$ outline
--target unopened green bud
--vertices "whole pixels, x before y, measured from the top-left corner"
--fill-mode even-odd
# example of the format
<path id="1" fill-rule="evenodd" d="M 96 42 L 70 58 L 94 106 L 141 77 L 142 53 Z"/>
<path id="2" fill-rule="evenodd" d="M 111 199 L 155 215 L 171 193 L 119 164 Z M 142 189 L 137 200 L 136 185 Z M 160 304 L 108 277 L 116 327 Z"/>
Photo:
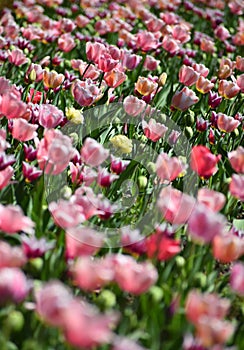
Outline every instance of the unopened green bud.
<path id="1" fill-rule="evenodd" d="M 163 293 L 164 295 L 162 288 L 161 288 L 158 286 L 152 286 L 149 291 L 150 291 L 151 294 L 153 299 L 155 302 L 159 302 L 163 297 Z"/>
<path id="2" fill-rule="evenodd" d="M 32 69 L 29 75 L 29 79 L 32 81 L 35 81 L 37 76 L 36 73 L 35 69 Z"/>
<path id="3" fill-rule="evenodd" d="M 15 331 L 19 331 L 23 328 L 24 322 L 24 318 L 21 312 L 17 311 L 14 310 L 8 315 L 7 322 L 10 328 Z"/>
<path id="4" fill-rule="evenodd" d="M 176 265 L 179 267 L 183 267 L 185 264 L 185 259 L 181 256 L 176 256 L 175 261 L 176 261 Z"/>
<path id="5" fill-rule="evenodd" d="M 108 290 L 104 290 L 100 293 L 99 297 L 99 301 L 107 308 L 111 308 L 115 306 L 116 302 L 116 297 L 114 293 Z"/>
<path id="6" fill-rule="evenodd" d="M 149 173 L 155 173 L 156 171 L 156 167 L 155 163 L 151 162 L 150 161 L 147 165 L 147 169 Z"/>
<path id="7" fill-rule="evenodd" d="M 139 176 L 138 179 L 138 184 L 140 189 L 146 188 L 148 180 L 147 179 L 145 176 Z"/>
<path id="8" fill-rule="evenodd" d="M 185 129 L 185 134 L 187 138 L 191 138 L 193 135 L 193 129 L 191 127 L 187 126 Z"/>

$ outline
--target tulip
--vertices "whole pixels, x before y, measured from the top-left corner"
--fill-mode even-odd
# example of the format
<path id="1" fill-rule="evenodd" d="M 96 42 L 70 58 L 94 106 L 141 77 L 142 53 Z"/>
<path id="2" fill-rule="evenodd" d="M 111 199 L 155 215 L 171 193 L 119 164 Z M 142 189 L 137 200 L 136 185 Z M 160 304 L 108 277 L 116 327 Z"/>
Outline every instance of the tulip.
<path id="1" fill-rule="evenodd" d="M 215 191 L 207 188 L 202 188 L 198 190 L 197 198 L 198 202 L 202 203 L 215 212 L 217 212 L 221 210 L 224 206 L 226 201 L 225 195 L 220 192 Z"/>
<path id="2" fill-rule="evenodd" d="M 87 164 L 91 166 L 96 167 L 100 165 L 106 160 L 109 155 L 109 150 L 107 150 L 99 143 L 95 140 L 91 138 L 87 137 L 82 147 L 80 152 L 81 154 L 81 159 Z"/>
<path id="3" fill-rule="evenodd" d="M 7 267 L 19 267 L 23 266 L 26 262 L 26 259 L 25 255 L 23 251 L 20 247 L 14 247 L 10 246 L 7 242 L 1 241 L 0 244 L 0 269 Z"/>
<path id="4" fill-rule="evenodd" d="M 214 212 L 205 205 L 198 203 L 192 212 L 188 221 L 188 231 L 191 237 L 195 240 L 201 243 L 208 243 L 212 241 L 215 236 L 224 232 L 225 224 L 225 217 L 222 215 Z"/>
<path id="5" fill-rule="evenodd" d="M 231 180 L 230 187 L 229 185 L 229 190 L 232 196 L 236 197 L 237 198 L 241 201 L 243 202 L 244 200 L 244 175 L 241 175 L 233 174 Z"/>
<path id="6" fill-rule="evenodd" d="M 164 136 L 168 129 L 165 125 L 156 122 L 155 119 L 153 119 L 151 118 L 148 123 L 144 120 L 142 121 L 142 125 L 143 131 L 146 137 L 152 141 L 155 142 L 157 141 Z"/>
<path id="7" fill-rule="evenodd" d="M 185 171 L 186 167 L 177 157 L 170 157 L 165 153 L 161 153 L 158 157 L 156 163 L 156 172 L 159 177 L 160 177 L 161 181 L 172 181 L 176 179 L 179 175 Z"/>
<path id="8" fill-rule="evenodd" d="M 55 106 L 51 104 L 41 104 L 39 110 L 38 120 L 41 126 L 42 126 L 45 128 L 54 128 L 61 123 L 64 118 L 63 112 Z"/>
<path id="9" fill-rule="evenodd" d="M 57 202 L 51 202 L 49 205 L 49 210 L 51 213 L 54 221 L 56 225 L 60 227 L 65 229 L 74 227 L 85 221 L 85 216 L 80 206 L 76 204 L 66 200 L 60 200 L 56 203 Z"/>
<path id="10" fill-rule="evenodd" d="M 125 110 L 125 112 L 131 116 L 135 117 L 142 113 L 146 108 L 146 103 L 142 100 L 141 100 L 134 96 L 130 95 L 124 99 L 123 106 Z"/>
<path id="11" fill-rule="evenodd" d="M 232 167 L 237 173 L 241 173 L 244 174 L 244 148 L 241 146 L 240 146 L 235 150 L 233 151 L 228 153 L 228 157 Z"/>
<path id="12" fill-rule="evenodd" d="M 235 130 L 240 124 L 240 121 L 237 120 L 230 116 L 228 116 L 222 113 L 218 113 L 217 116 L 217 125 L 220 130 L 226 132 L 231 132 Z"/>
<path id="13" fill-rule="evenodd" d="M 194 91 L 191 90 L 187 87 L 185 87 L 181 90 L 176 92 L 172 98 L 171 104 L 171 108 L 178 109 L 182 111 L 184 111 L 186 110 L 194 104 L 198 102 L 199 100 Z"/>
<path id="14" fill-rule="evenodd" d="M 183 84 L 187 86 L 191 86 L 195 84 L 197 81 L 199 77 L 199 74 L 191 67 L 183 65 L 180 69 L 179 74 L 179 81 Z"/>
<path id="15" fill-rule="evenodd" d="M 140 76 L 135 84 L 135 88 L 141 95 L 146 96 L 147 96 L 151 94 L 155 91 L 156 91 L 158 84 L 153 81 L 145 77 L 142 77 Z"/>
<path id="16" fill-rule="evenodd" d="M 244 264 L 240 262 L 239 263 L 235 263 L 231 270 L 230 280 L 230 284 L 233 291 L 237 293 L 238 295 L 243 296 L 244 296 Z"/>
<path id="17" fill-rule="evenodd" d="M 63 74 L 59 74 L 55 71 L 50 71 L 44 70 L 43 73 L 43 83 L 45 88 L 48 89 L 55 89 L 59 87 L 64 81 L 65 77 Z"/>
<path id="18" fill-rule="evenodd" d="M 88 256 L 93 255 L 98 252 L 103 245 L 104 241 L 104 238 L 102 234 L 86 227 L 82 227 L 71 228 L 66 230 L 65 241 L 65 253 L 66 259 L 73 259 L 77 257 L 84 256 Z"/>
<path id="19" fill-rule="evenodd" d="M 27 141 L 31 140 L 37 136 L 37 132 L 36 131 L 38 127 L 38 125 L 28 123 L 25 119 L 19 118 L 13 120 L 12 137 L 20 141 Z"/>
<path id="20" fill-rule="evenodd" d="M 240 90 L 239 86 L 235 83 L 230 81 L 224 80 L 220 80 L 218 90 L 219 94 L 223 97 L 227 99 L 230 99 L 236 96 L 240 91 Z"/>
<path id="21" fill-rule="evenodd" d="M 182 192 L 171 187 L 167 186 L 161 190 L 157 205 L 159 209 L 166 221 L 170 222 L 172 224 L 183 224 L 187 222 L 194 208 L 195 204 L 195 199 L 192 197 L 183 193 Z"/>
<path id="22" fill-rule="evenodd" d="M 207 179 L 217 172 L 217 164 L 221 158 L 221 155 L 216 156 L 213 154 L 211 152 L 207 147 L 200 145 L 196 146 L 193 146 L 191 153 L 191 158 L 190 165 L 191 167 L 199 176 Z"/>
<path id="23" fill-rule="evenodd" d="M 123 72 L 118 68 L 115 68 L 110 71 L 106 73 L 105 72 L 104 79 L 105 81 L 109 87 L 114 88 L 118 87 L 119 86 L 125 81 L 127 77 L 125 73 Z"/>
<path id="24" fill-rule="evenodd" d="M 0 190 L 1 190 L 7 186 L 9 183 L 10 185 L 11 179 L 14 173 L 14 169 L 11 166 L 7 166 L 5 169 L 0 171 Z"/>
<path id="25" fill-rule="evenodd" d="M 10 302 L 19 303 L 23 301 L 27 296 L 28 294 L 30 289 L 30 285 L 27 280 L 23 272 L 19 269 L 14 267 L 10 268 L 7 267 L 5 268 L 0 269 L 0 304 L 4 304 L 10 301 Z"/>
<path id="26" fill-rule="evenodd" d="M 230 263 L 236 260 L 243 255 L 244 251 L 244 243 L 243 239 L 235 235 L 230 231 L 228 233 L 217 235 L 214 238 L 212 243 L 213 255 L 216 259 L 223 263 Z"/>
<path id="27" fill-rule="evenodd" d="M 214 86 L 214 84 L 210 81 L 202 76 L 200 76 L 197 81 L 196 84 L 196 89 L 203 94 L 205 94 L 209 92 Z"/>
<path id="28" fill-rule="evenodd" d="M 0 204 L 0 230 L 6 233 L 11 234 L 18 233 L 16 232 L 23 231 L 30 234 L 32 234 L 33 233 L 34 223 L 30 218 L 24 215 L 22 209 L 17 205 L 8 205 L 4 206 Z"/>

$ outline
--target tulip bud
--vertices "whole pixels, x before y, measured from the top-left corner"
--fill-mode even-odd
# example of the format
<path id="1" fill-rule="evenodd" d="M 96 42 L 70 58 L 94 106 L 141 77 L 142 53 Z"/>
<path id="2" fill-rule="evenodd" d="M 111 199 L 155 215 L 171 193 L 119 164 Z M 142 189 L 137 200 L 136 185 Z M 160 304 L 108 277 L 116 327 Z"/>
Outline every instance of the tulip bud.
<path id="1" fill-rule="evenodd" d="M 14 310 L 8 315 L 7 322 L 8 326 L 14 331 L 19 331 L 23 328 L 24 322 L 24 318 L 21 312 Z"/>
<path id="2" fill-rule="evenodd" d="M 140 189 L 142 189 L 146 188 L 148 180 L 147 179 L 145 176 L 139 176 L 138 179 L 138 184 Z"/>
<path id="3" fill-rule="evenodd" d="M 167 74 L 165 72 L 163 73 L 159 76 L 158 85 L 160 86 L 164 86 L 166 82 L 167 78 Z"/>

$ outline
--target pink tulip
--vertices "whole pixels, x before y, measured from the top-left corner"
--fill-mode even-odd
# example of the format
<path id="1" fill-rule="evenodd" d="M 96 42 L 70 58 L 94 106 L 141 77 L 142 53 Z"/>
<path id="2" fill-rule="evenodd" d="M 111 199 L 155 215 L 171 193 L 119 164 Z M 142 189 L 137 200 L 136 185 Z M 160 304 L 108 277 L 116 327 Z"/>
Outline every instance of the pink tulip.
<path id="1" fill-rule="evenodd" d="M 123 255 L 118 255 L 114 257 L 115 271 L 115 280 L 118 284 L 120 288 L 124 291 L 137 295 L 144 293 L 157 281 L 158 275 L 156 268 L 149 262 L 137 263 L 132 257 Z"/>
<path id="2" fill-rule="evenodd" d="M 126 169 L 130 162 L 130 161 L 123 160 L 119 158 L 115 158 L 114 156 L 111 156 L 111 161 L 110 170 L 114 173 L 118 175 L 119 175 Z"/>
<path id="3" fill-rule="evenodd" d="M 119 61 L 118 60 L 114 60 L 109 53 L 105 53 L 99 56 L 97 64 L 98 64 L 98 68 L 105 73 L 105 72 L 109 72 L 115 68 L 118 64 Z"/>
<path id="4" fill-rule="evenodd" d="M 230 307 L 230 302 L 228 299 L 220 298 L 217 294 L 211 293 L 206 293 L 202 294 L 196 290 L 191 290 L 187 297 L 185 309 L 187 318 L 191 323 L 196 324 L 198 323 L 202 316 L 209 316 L 217 319 L 221 319 L 225 317 Z"/>
<path id="5" fill-rule="evenodd" d="M 231 132 L 235 130 L 240 124 L 240 121 L 237 120 L 230 116 L 228 116 L 222 113 L 218 113 L 217 116 L 217 125 L 219 129 L 220 130 L 226 132 Z"/>
<path id="6" fill-rule="evenodd" d="M 162 42 L 162 45 L 165 50 L 171 54 L 174 55 L 180 50 L 179 41 L 174 39 L 171 35 L 165 35 Z"/>
<path id="7" fill-rule="evenodd" d="M 190 165 L 193 171 L 195 171 L 199 176 L 207 179 L 217 172 L 218 168 L 217 169 L 217 164 L 221 158 L 221 155 L 216 156 L 213 154 L 211 152 L 207 147 L 200 145 L 196 146 L 193 146 L 191 153 L 191 158 Z"/>
<path id="8" fill-rule="evenodd" d="M 63 228 L 71 228 L 76 226 L 85 221 L 85 217 L 81 207 L 76 204 L 66 200 L 61 199 L 57 202 L 51 202 L 49 205 L 49 210 L 51 213 L 55 224 Z"/>
<path id="9" fill-rule="evenodd" d="M 165 125 L 156 122 L 155 119 L 153 119 L 151 118 L 148 123 L 144 120 L 142 121 L 142 125 L 143 131 L 146 137 L 152 141 L 155 142 L 157 141 L 164 136 L 168 129 Z"/>
<path id="10" fill-rule="evenodd" d="M 87 137 L 89 138 L 86 138 L 84 143 L 80 151 L 82 160 L 87 164 L 91 166 L 96 167 L 100 165 L 108 158 L 109 154 L 109 150 L 107 150 L 99 143 L 95 140 L 91 138 Z"/>
<path id="11" fill-rule="evenodd" d="M 215 36 L 219 39 L 219 40 L 224 41 L 230 37 L 231 36 L 229 30 L 222 25 L 219 25 L 214 31 Z"/>
<path id="12" fill-rule="evenodd" d="M 216 318 L 205 316 L 203 316 L 199 321 L 196 326 L 196 334 L 199 339 L 200 339 L 202 344 L 208 348 L 213 346 L 217 344 L 221 344 L 222 345 L 227 342 L 229 338 L 233 335 L 235 328 L 230 322 L 226 321 L 220 320 Z"/>
<path id="13" fill-rule="evenodd" d="M 139 64 L 142 58 L 141 56 L 134 54 L 130 53 L 132 52 L 126 51 L 124 50 L 122 54 L 122 66 L 128 70 L 132 70 L 136 69 L 136 68 Z"/>
<path id="14" fill-rule="evenodd" d="M 70 33 L 64 33 L 66 34 L 62 34 L 58 39 L 58 47 L 61 51 L 66 52 L 70 52 L 76 45 L 74 39 Z"/>
<path id="15" fill-rule="evenodd" d="M 19 118 L 13 120 L 12 137 L 20 141 L 27 141 L 31 140 L 37 136 L 37 132 L 36 131 L 38 127 L 38 125 L 28 123 L 25 119 Z"/>
<path id="16" fill-rule="evenodd" d="M 19 247 L 14 247 L 10 246 L 7 242 L 1 241 L 0 242 L 0 269 L 7 267 L 19 267 L 23 266 L 26 262 L 26 258 L 24 253 L 22 249 Z"/>
<path id="17" fill-rule="evenodd" d="M 75 284 L 79 286 L 81 289 L 86 290 L 93 291 L 104 286 L 105 285 L 113 281 L 114 277 L 114 268 L 108 259 L 99 259 L 93 260 L 89 257 L 83 256 L 78 259 L 71 267 L 71 273 Z"/>
<path id="18" fill-rule="evenodd" d="M 51 281 L 45 285 L 35 292 L 36 306 L 36 311 L 43 320 L 50 325 L 55 326 L 63 326 L 64 320 L 64 316 L 65 311 L 69 308 L 73 298 L 72 295 L 67 287 L 63 285 L 60 281 Z"/>
<path id="19" fill-rule="evenodd" d="M 199 75 L 193 68 L 189 66 L 184 65 L 182 66 L 181 67 L 179 73 L 179 81 L 183 84 L 187 86 L 191 86 L 195 84 L 198 79 Z"/>
<path id="20" fill-rule="evenodd" d="M 230 187 L 229 185 L 229 190 L 231 194 L 231 195 L 237 198 L 243 202 L 244 202 L 244 175 L 233 174 L 231 180 Z"/>
<path id="21" fill-rule="evenodd" d="M 244 240 L 241 238 L 235 235 L 230 231 L 229 232 L 215 236 L 212 243 L 213 255 L 216 259 L 223 263 L 229 263 L 234 261 L 244 254 Z"/>
<path id="22" fill-rule="evenodd" d="M 38 120 L 41 126 L 42 126 L 45 128 L 54 128 L 60 124 L 64 118 L 63 112 L 55 106 L 51 104 L 41 104 L 39 110 Z"/>
<path id="23" fill-rule="evenodd" d="M 220 192 L 215 191 L 207 188 L 202 188 L 198 190 L 198 192 L 197 199 L 199 203 L 201 203 L 205 205 L 210 209 L 215 212 L 217 212 L 221 210 L 224 206 L 226 201 L 225 195 Z"/>
<path id="24" fill-rule="evenodd" d="M 9 184 L 10 184 L 12 176 L 13 176 L 14 172 L 14 170 L 12 166 L 7 166 L 5 169 L 0 171 L 0 190 L 1 190 Z"/>
<path id="25" fill-rule="evenodd" d="M 142 113 L 145 109 L 146 107 L 146 103 L 142 100 L 141 100 L 134 96 L 130 95 L 124 99 L 123 106 L 125 110 L 125 112 L 131 116 L 135 117 Z"/>
<path id="26" fill-rule="evenodd" d="M 23 52 L 23 51 L 17 48 L 10 53 L 8 57 L 9 62 L 15 65 L 16 66 L 20 66 L 28 62 L 27 58 Z"/>
<path id="27" fill-rule="evenodd" d="M 183 44 L 187 42 L 191 39 L 190 31 L 185 24 L 176 24 L 173 28 L 172 34 L 173 38 L 179 41 Z"/>
<path id="28" fill-rule="evenodd" d="M 30 116 L 30 112 L 27 109 L 27 105 L 23 102 L 21 101 L 19 97 L 15 97 L 17 96 L 12 92 L 4 94 L 1 98 L 0 96 L 0 113 L 9 119 L 18 118 L 23 118 L 29 120 Z"/>
<path id="29" fill-rule="evenodd" d="M 182 90 L 178 91 L 173 95 L 171 103 L 171 107 L 175 108 L 173 109 L 178 109 L 182 111 L 184 111 L 186 110 L 194 104 L 198 102 L 199 100 L 194 91 L 190 90 L 188 87 L 184 87 Z"/>
<path id="30" fill-rule="evenodd" d="M 113 342 L 113 346 L 111 350 L 147 350 L 136 343 L 136 342 L 130 339 L 123 337 L 125 338 L 120 337 L 116 337 Z"/>
<path id="31" fill-rule="evenodd" d="M 244 296 L 244 264 L 240 262 L 236 263 L 235 263 L 231 270 L 230 280 L 230 284 L 233 291 L 237 293 L 238 295 L 243 296 Z"/>
<path id="32" fill-rule="evenodd" d="M 205 78 L 206 78 L 209 72 L 209 69 L 203 64 L 193 63 L 192 66 L 193 69 L 198 73 Z"/>
<path id="33" fill-rule="evenodd" d="M 237 69 L 242 72 L 244 72 L 244 57 L 240 56 L 237 56 L 236 59 L 236 69 Z"/>
<path id="34" fill-rule="evenodd" d="M 241 173 L 244 174 L 244 148 L 241 146 L 240 146 L 235 150 L 233 151 L 228 153 L 228 157 L 232 167 L 237 173 Z"/>
<path id="35" fill-rule="evenodd" d="M 147 55 L 145 60 L 144 63 L 143 67 L 148 70 L 151 71 L 153 71 L 157 69 L 160 62 L 160 61 L 155 59 L 153 56 Z"/>
<path id="36" fill-rule="evenodd" d="M 182 224 L 186 223 L 190 216 L 194 208 L 195 204 L 195 199 L 192 197 L 183 193 L 182 192 L 171 187 L 167 186 L 167 187 L 163 188 L 160 194 L 159 198 L 157 202 L 159 209 L 165 219 L 169 222 L 173 224 Z"/>
<path id="37" fill-rule="evenodd" d="M 117 67 L 104 74 L 104 80 L 109 87 L 114 88 L 114 89 L 122 84 L 126 79 L 126 74 L 118 68 Z"/>
<path id="38" fill-rule="evenodd" d="M 146 31 L 141 31 L 143 32 L 139 32 L 136 36 L 137 37 L 136 44 L 137 48 L 141 49 L 141 50 L 146 52 L 157 48 L 158 44 L 158 40 L 153 33 Z"/>
<path id="39" fill-rule="evenodd" d="M 210 92 L 214 86 L 214 83 L 213 83 L 209 80 L 200 75 L 200 76 L 196 82 L 196 88 L 200 93 L 205 94 Z"/>
<path id="40" fill-rule="evenodd" d="M 78 69 L 80 73 L 80 74 L 84 79 L 88 79 L 95 80 L 99 77 L 101 72 L 100 71 L 95 65 L 92 64 L 91 63 L 87 69 L 88 64 L 87 62 L 83 62 L 83 61 L 79 63 Z M 73 65 L 73 69 L 75 69 L 74 67 Z M 71 63 L 72 65 L 72 62 Z"/>
<path id="41" fill-rule="evenodd" d="M 12 267 L 11 268 L 5 267 L 7 268 L 1 268 L 0 271 L 0 304 L 6 304 L 4 303 L 11 301 L 9 302 L 19 303 L 21 302 L 26 298 L 28 294 L 30 289 L 30 285 L 27 280 L 24 274 L 20 269 Z"/>
<path id="42" fill-rule="evenodd" d="M 11 234 L 17 233 L 19 231 L 24 231 L 24 232 L 32 234 L 33 232 L 34 222 L 28 217 L 24 215 L 22 210 L 19 206 L 15 205 L 10 205 L 4 206 L 0 204 L 0 230 L 6 233 Z"/>
<path id="43" fill-rule="evenodd" d="M 77 227 L 75 228 L 71 228 L 66 231 L 66 245 L 65 254 L 67 259 L 73 259 L 80 256 L 93 255 L 100 250 L 103 245 L 104 241 L 104 237 L 100 234 L 94 230 L 90 229 L 86 227 Z"/>
<path id="44" fill-rule="evenodd" d="M 109 173 L 106 168 L 99 168 L 98 173 L 97 180 L 97 184 L 102 187 L 109 187 L 113 182 L 119 178 L 119 176 L 114 174 Z"/>
<path id="45" fill-rule="evenodd" d="M 99 313 L 96 309 L 86 302 L 82 301 L 82 304 L 78 299 L 74 299 L 65 313 L 64 318 L 64 333 L 66 341 L 73 346 L 84 349 L 93 349 L 97 347 L 102 344 L 111 342 L 114 336 L 111 330 L 117 323 L 119 318 L 117 313 L 113 312 L 105 314 Z"/>
<path id="46" fill-rule="evenodd" d="M 22 235 L 21 238 L 22 245 L 22 249 L 28 259 L 31 259 L 43 256 L 47 251 L 53 249 L 55 246 L 55 242 L 47 242 L 45 238 L 38 239 L 34 236 L 30 237 L 26 235 Z"/>
<path id="47" fill-rule="evenodd" d="M 222 214 L 215 213 L 210 209 L 208 209 L 205 205 L 201 204 L 197 204 L 192 212 L 190 217 L 188 221 L 188 231 L 191 237 L 195 240 L 201 243 L 207 243 L 212 241 L 215 236 L 223 233 L 225 228 L 225 218 Z"/>
<path id="48" fill-rule="evenodd" d="M 236 82 L 240 89 L 243 94 L 244 92 L 244 74 L 243 74 L 239 76 L 238 75 Z"/>
<path id="49" fill-rule="evenodd" d="M 86 45 L 86 51 L 87 59 L 90 61 L 94 61 L 92 62 L 98 63 L 98 61 L 99 57 L 107 51 L 106 47 L 102 44 L 97 42 L 91 43 L 93 42 L 87 42 Z"/>
<path id="50" fill-rule="evenodd" d="M 93 216 L 103 214 L 103 210 L 98 209 L 100 204 L 101 206 L 100 200 L 98 196 L 94 194 L 92 188 L 88 187 L 81 187 L 76 190 L 74 194 L 71 198 L 71 203 L 74 203 L 78 205 L 81 209 L 86 220 L 87 220 Z"/>
<path id="51" fill-rule="evenodd" d="M 40 169 L 44 171 L 46 174 L 50 174 L 55 175 L 62 173 L 66 168 L 73 157 L 75 153 L 73 148 L 71 139 L 67 136 L 62 134 L 60 130 L 48 129 L 50 130 L 45 130 L 44 137 L 40 142 L 38 146 L 37 153 L 37 157 Z"/>
<path id="52" fill-rule="evenodd" d="M 100 94 L 101 94 L 100 88 L 91 81 L 87 79 L 88 80 L 84 81 L 76 80 L 73 85 L 71 91 L 74 98 L 77 103 L 81 106 L 89 106 L 93 104 L 96 100 L 100 98 Z"/>
<path id="53" fill-rule="evenodd" d="M 240 91 L 240 90 L 239 86 L 235 83 L 230 81 L 224 80 L 220 80 L 218 89 L 218 93 L 223 97 L 227 99 L 230 99 L 236 96 Z"/>
<path id="54" fill-rule="evenodd" d="M 156 170 L 157 174 L 162 181 L 172 181 L 176 179 L 186 168 L 186 166 L 176 157 L 169 157 L 167 153 L 162 152 L 158 157 L 156 163 Z"/>

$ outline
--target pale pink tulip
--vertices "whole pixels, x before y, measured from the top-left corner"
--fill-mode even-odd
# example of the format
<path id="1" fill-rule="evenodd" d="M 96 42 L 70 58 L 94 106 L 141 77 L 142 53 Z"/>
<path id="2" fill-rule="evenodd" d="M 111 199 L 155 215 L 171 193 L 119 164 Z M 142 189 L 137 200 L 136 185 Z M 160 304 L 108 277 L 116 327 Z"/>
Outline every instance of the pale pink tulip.
<path id="1" fill-rule="evenodd" d="M 224 206 L 226 201 L 225 195 L 220 192 L 215 191 L 207 188 L 202 188 L 198 190 L 197 201 L 205 205 L 209 208 L 215 212 L 217 212 L 221 210 Z"/>
<path id="2" fill-rule="evenodd" d="M 76 226 L 85 221 L 85 216 L 83 212 L 81 207 L 76 204 L 69 201 L 60 199 L 58 202 L 51 202 L 49 205 L 49 209 L 52 215 L 54 222 L 59 226 L 66 229 L 67 228 L 71 228 Z"/>
<path id="3" fill-rule="evenodd" d="M 6 304 L 4 303 L 11 301 L 9 302 L 19 303 L 23 301 L 27 296 L 29 292 L 30 288 L 30 284 L 27 280 L 26 277 L 23 272 L 19 269 L 14 267 L 9 268 L 5 267 L 7 268 L 1 268 L 0 271 L 0 304 Z"/>
<path id="4" fill-rule="evenodd" d="M 232 167 L 237 173 L 241 173 L 244 174 L 244 147 L 240 146 L 235 150 L 233 151 L 228 153 L 228 157 Z"/>
<path id="5" fill-rule="evenodd" d="M 65 239 L 66 239 L 65 250 L 65 254 L 67 259 L 73 259 L 76 257 L 88 255 L 93 255 L 100 250 L 104 242 L 104 238 L 101 234 L 94 230 L 87 227 L 77 227 L 75 228 L 71 228 L 66 230 L 66 234 Z"/>
<path id="6" fill-rule="evenodd" d="M 230 190 L 231 195 L 237 198 L 243 202 L 244 202 L 244 175 L 233 174 L 232 177 L 231 182 L 229 188 L 229 192 Z"/>
<path id="7" fill-rule="evenodd" d="M 195 200 L 194 198 L 175 189 L 170 186 L 166 186 L 168 187 L 163 188 L 160 194 L 159 198 L 157 202 L 159 209 L 165 219 L 169 222 L 173 224 L 183 224 L 187 222 L 194 208 L 195 204 Z"/>
<path id="8" fill-rule="evenodd" d="M 19 267 L 23 266 L 26 262 L 26 258 L 22 248 L 18 247 L 14 247 L 10 246 L 7 242 L 1 241 L 0 244 L 0 269 L 6 267 Z"/>
<path id="9" fill-rule="evenodd" d="M 64 115 L 62 111 L 55 106 L 51 104 L 41 104 L 39 108 L 38 120 L 41 126 L 42 126 L 45 128 L 54 128 L 59 125 L 62 121 L 64 117 Z"/>
<path id="10" fill-rule="evenodd" d="M 26 120 L 22 118 L 18 118 L 13 120 L 12 136 L 16 139 L 23 142 L 28 141 L 33 139 L 37 136 L 37 132 L 36 131 L 38 127 L 38 125 L 28 123 L 27 120 Z"/>
<path id="11" fill-rule="evenodd" d="M 107 150 L 99 143 L 95 140 L 91 138 L 87 137 L 89 138 L 86 138 L 84 143 L 81 149 L 81 157 L 83 161 L 87 164 L 91 166 L 96 167 L 100 165 L 106 160 L 109 155 L 109 150 Z"/>
<path id="12" fill-rule="evenodd" d="M 236 263 L 235 263 L 231 270 L 230 280 L 230 284 L 233 291 L 237 293 L 238 295 L 243 296 L 244 296 L 244 264 L 240 262 Z"/>
<path id="13" fill-rule="evenodd" d="M 28 217 L 24 215 L 22 209 L 17 205 L 10 205 L 4 206 L 0 204 L 0 230 L 6 233 L 13 234 L 18 232 L 19 231 L 24 231 L 24 232 L 32 234 L 33 232 L 34 222 Z"/>
<path id="14" fill-rule="evenodd" d="M 191 237 L 195 240 L 201 243 L 207 243 L 212 241 L 215 236 L 220 234 L 224 232 L 225 226 L 226 221 L 224 216 L 220 214 L 214 212 L 210 209 L 208 209 L 205 205 L 201 204 L 197 204 L 192 212 L 190 217 L 188 221 L 188 231 Z"/>
<path id="15" fill-rule="evenodd" d="M 185 164 L 184 164 L 176 157 L 169 157 L 167 153 L 162 152 L 158 157 L 156 163 L 156 170 L 157 174 L 162 181 L 172 181 L 176 179 L 186 168 Z"/>

